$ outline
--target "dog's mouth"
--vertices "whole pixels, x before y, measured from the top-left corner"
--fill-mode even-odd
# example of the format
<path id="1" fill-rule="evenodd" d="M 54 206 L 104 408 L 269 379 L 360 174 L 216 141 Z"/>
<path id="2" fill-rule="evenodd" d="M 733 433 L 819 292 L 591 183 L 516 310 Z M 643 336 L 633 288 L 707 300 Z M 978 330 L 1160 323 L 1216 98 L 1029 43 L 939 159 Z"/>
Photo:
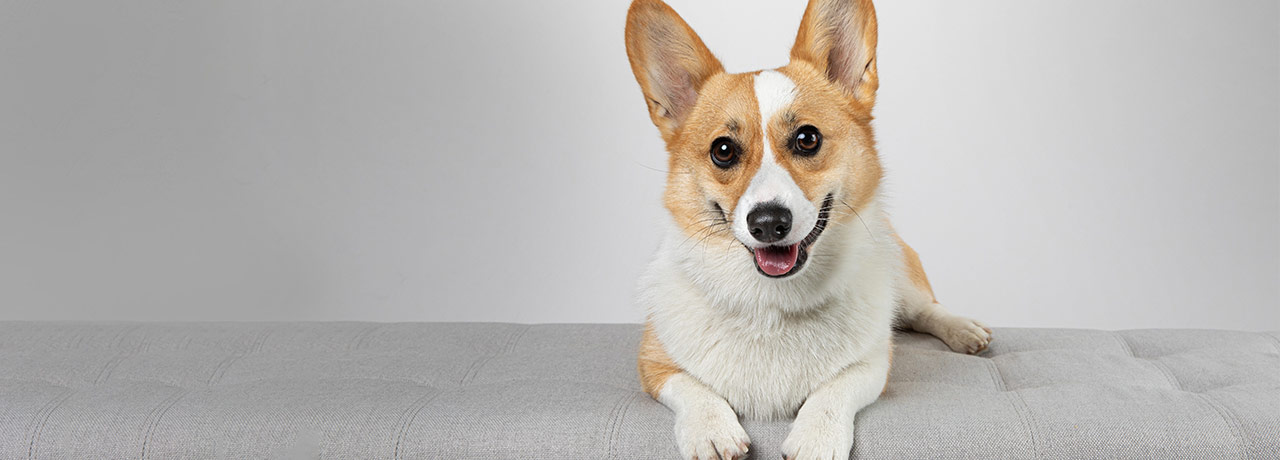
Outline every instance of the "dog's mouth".
<path id="1" fill-rule="evenodd" d="M 799 271 L 808 259 L 808 250 L 816 241 L 827 225 L 833 202 L 833 197 L 830 193 L 824 200 L 814 227 L 808 235 L 798 243 L 787 246 L 767 246 L 755 249 L 747 248 L 753 255 L 758 271 L 768 277 L 775 278 L 784 278 Z"/>

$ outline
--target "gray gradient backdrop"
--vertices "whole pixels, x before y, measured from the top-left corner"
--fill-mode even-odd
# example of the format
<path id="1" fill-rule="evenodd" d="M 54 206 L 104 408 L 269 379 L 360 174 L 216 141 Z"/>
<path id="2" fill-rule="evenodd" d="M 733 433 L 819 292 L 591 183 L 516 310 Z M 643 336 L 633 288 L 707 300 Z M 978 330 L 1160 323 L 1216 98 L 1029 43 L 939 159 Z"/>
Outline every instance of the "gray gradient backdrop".
<path id="1" fill-rule="evenodd" d="M 627 1 L 331 1 L 18 0 L 0 2 L 0 319 L 471 320 L 539 322 L 640 321 L 632 286 L 657 241 L 665 155 L 625 60 L 622 33 Z M 892 214 L 903 236 L 919 250 L 940 298 L 954 309 L 1002 326 L 1278 328 L 1280 323 L 1280 16 L 1277 1 L 1026 1 L 883 0 L 879 3 L 881 88 L 876 122 Z M 784 65 L 804 1 L 672 1 L 732 72 Z"/>

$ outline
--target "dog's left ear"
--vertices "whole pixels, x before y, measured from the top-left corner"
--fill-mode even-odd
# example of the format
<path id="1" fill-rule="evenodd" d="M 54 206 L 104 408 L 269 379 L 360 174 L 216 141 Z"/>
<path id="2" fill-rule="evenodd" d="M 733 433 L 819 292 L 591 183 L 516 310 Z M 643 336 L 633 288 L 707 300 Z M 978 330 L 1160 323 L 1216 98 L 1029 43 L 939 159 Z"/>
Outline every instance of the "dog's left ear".
<path id="1" fill-rule="evenodd" d="M 830 80 L 842 86 L 863 104 L 869 108 L 873 106 L 878 83 L 876 64 L 877 24 L 872 0 L 810 0 L 802 20 L 796 40 L 791 52 L 792 59 L 804 60 L 824 72 Z"/>

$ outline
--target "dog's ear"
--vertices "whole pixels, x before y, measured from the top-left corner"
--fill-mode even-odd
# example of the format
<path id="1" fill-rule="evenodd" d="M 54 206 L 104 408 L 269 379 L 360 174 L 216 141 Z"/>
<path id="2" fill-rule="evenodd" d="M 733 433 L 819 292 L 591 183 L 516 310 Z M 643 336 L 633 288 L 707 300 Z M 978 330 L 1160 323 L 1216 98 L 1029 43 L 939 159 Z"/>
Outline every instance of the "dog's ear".
<path id="1" fill-rule="evenodd" d="M 824 72 L 830 80 L 844 87 L 859 101 L 869 108 L 873 106 L 878 83 L 876 64 L 877 24 L 872 0 L 810 0 L 802 20 L 796 40 L 791 52 L 792 59 L 804 60 Z"/>
<path id="2" fill-rule="evenodd" d="M 660 0 L 634 0 L 628 12 L 625 34 L 627 54 L 634 74 L 643 91 L 652 120 L 667 141 L 671 141 L 678 128 L 695 104 L 700 89 L 709 78 L 724 71 L 722 66 L 697 35 L 674 10 Z"/>

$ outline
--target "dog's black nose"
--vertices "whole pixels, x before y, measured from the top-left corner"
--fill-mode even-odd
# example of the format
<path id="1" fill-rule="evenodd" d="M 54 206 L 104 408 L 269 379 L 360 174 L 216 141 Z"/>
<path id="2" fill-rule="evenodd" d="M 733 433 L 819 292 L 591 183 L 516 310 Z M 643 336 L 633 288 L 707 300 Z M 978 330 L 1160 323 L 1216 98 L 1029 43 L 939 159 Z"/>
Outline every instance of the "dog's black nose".
<path id="1" fill-rule="evenodd" d="M 747 214 L 747 222 L 751 235 L 757 240 L 763 243 L 771 243 L 781 240 L 787 236 L 791 228 L 792 213 L 787 208 L 778 203 L 768 202 L 759 205 Z"/>

